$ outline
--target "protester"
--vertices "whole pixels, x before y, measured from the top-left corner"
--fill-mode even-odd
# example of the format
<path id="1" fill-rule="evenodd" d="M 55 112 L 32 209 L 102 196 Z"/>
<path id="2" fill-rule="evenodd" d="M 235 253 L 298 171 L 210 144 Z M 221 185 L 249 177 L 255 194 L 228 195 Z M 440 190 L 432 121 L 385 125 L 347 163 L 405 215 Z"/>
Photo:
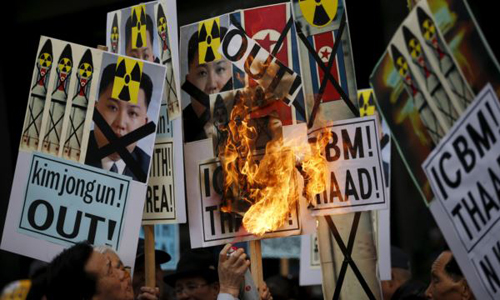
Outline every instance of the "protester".
<path id="1" fill-rule="evenodd" d="M 129 271 L 129 267 L 124 266 L 117 254 L 111 248 L 105 247 L 99 247 L 95 248 L 87 242 L 80 242 L 62 252 L 53 259 L 48 268 L 47 279 L 47 300 L 85 299 L 100 300 L 134 300 L 132 285 Z M 137 299 L 158 300 L 159 289 L 151 288 L 144 288 Z"/>
<path id="2" fill-rule="evenodd" d="M 287 300 L 300 299 L 297 297 L 298 291 L 298 285 L 294 285 L 294 283 L 288 278 L 278 274 L 268 278 L 265 280 L 269 289 L 273 296 L 274 300 Z"/>
<path id="3" fill-rule="evenodd" d="M 391 245 L 391 280 L 381 281 L 382 291 L 384 300 L 409 299 L 424 299 L 425 285 L 418 281 L 412 280 L 412 276 L 409 257 L 404 251 L 397 247 Z"/>
<path id="4" fill-rule="evenodd" d="M 434 262 L 431 269 L 431 281 L 425 293 L 428 299 L 451 300 L 470 300 L 475 298 L 454 257 L 452 252 L 447 250 L 442 252 Z"/>
<path id="5" fill-rule="evenodd" d="M 232 255 L 228 256 L 228 252 L 231 246 L 228 243 L 222 250 L 219 255 L 218 270 L 216 268 L 215 260 L 211 252 L 205 249 L 195 249 L 185 252 L 181 257 L 178 263 L 175 273 L 165 276 L 165 282 L 175 288 L 177 300 L 229 300 L 238 299 L 240 288 L 244 280 L 244 275 L 250 264 L 242 248 L 236 250 Z M 260 293 L 261 300 L 271 300 L 272 297 L 265 285 Z"/>
<path id="6" fill-rule="evenodd" d="M 145 262 L 144 243 L 144 239 L 140 238 L 139 240 L 135 262 L 133 278 L 132 283 L 135 297 L 138 297 L 141 293 L 141 288 L 145 286 Z M 166 252 L 161 250 L 155 249 L 155 280 L 156 286 L 159 291 L 159 299 L 169 299 L 166 290 L 165 284 L 163 280 L 164 274 L 161 265 L 170 261 L 172 257 Z"/>

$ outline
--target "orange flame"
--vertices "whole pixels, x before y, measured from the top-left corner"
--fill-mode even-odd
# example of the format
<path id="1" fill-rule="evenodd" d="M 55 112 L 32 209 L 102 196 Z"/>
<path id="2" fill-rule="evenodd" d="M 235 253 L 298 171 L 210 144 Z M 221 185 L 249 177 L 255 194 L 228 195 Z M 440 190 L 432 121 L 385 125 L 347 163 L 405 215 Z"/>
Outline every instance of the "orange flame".
<path id="1" fill-rule="evenodd" d="M 290 141 L 284 140 L 282 136 L 273 137 L 266 145 L 264 157 L 258 163 L 255 157 L 255 142 L 258 136 L 257 130 L 251 123 L 250 113 L 254 102 L 259 102 L 259 88 L 253 94 L 248 87 L 244 92 L 238 92 L 235 99 L 228 128 L 228 136 L 224 150 L 219 152 L 224 174 L 224 204 L 223 211 L 230 212 L 239 212 L 246 207 L 243 218 L 243 225 L 247 231 L 259 236 L 282 227 L 296 208 L 299 198 L 299 184 L 297 176 L 297 170 L 304 178 L 304 195 L 310 202 L 314 195 L 323 192 L 326 188 L 326 177 L 328 169 L 323 150 L 331 137 L 331 132 L 321 132 L 306 146 L 296 146 Z M 271 101 L 282 101 L 275 99 Z"/>

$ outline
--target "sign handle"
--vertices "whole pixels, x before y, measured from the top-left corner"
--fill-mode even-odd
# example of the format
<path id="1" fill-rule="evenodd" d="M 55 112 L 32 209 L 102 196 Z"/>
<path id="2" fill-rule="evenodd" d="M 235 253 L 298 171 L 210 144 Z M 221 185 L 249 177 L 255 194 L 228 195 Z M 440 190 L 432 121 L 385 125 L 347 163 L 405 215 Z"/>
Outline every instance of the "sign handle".
<path id="1" fill-rule="evenodd" d="M 251 270 L 252 278 L 255 284 L 260 291 L 262 286 L 263 280 L 262 259 L 261 244 L 261 240 L 251 240 L 253 241 L 249 241 L 250 251 Z"/>
<path id="2" fill-rule="evenodd" d="M 145 240 L 144 248 L 145 258 L 145 285 L 148 287 L 156 287 L 155 276 L 155 244 L 154 229 L 154 225 L 143 225 Z"/>

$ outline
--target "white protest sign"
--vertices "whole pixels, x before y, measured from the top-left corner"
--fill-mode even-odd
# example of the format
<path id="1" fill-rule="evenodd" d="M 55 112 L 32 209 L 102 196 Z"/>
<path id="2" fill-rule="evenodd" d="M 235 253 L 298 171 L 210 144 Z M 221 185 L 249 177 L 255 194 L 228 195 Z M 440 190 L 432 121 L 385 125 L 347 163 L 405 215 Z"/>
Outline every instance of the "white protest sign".
<path id="1" fill-rule="evenodd" d="M 301 243 L 300 266 L 299 283 L 301 286 L 312 285 L 318 285 L 322 284 L 321 264 L 318 243 L 317 234 L 312 234 L 310 235 L 305 235 L 301 236 Z"/>
<path id="2" fill-rule="evenodd" d="M 222 182 L 222 169 L 217 159 L 213 158 L 213 143 L 211 138 L 185 144 L 185 156 L 190 158 L 185 160 L 186 168 L 186 176 L 189 222 L 191 246 L 194 248 L 221 245 L 229 242 L 254 240 L 260 238 L 245 231 L 242 226 L 242 219 L 241 215 L 225 213 L 221 211 L 223 187 Z M 290 213 L 290 217 L 283 227 L 275 231 L 266 233 L 263 238 L 297 235 L 302 232 L 310 232 L 314 230 L 315 221 L 306 210 L 300 210 L 298 206 Z M 305 126 L 301 125 L 284 126 L 283 131 L 284 137 L 296 137 L 295 143 L 299 143 L 299 139 L 305 139 Z M 300 188 L 298 192 L 301 196 L 301 189 L 303 185 L 302 177 L 297 175 L 297 184 Z M 305 198 L 300 197 L 300 207 L 306 207 Z"/>
<path id="3" fill-rule="evenodd" d="M 300 76 L 277 59 L 271 54 L 263 48 L 254 40 L 247 36 L 245 32 L 231 24 L 218 50 L 224 57 L 236 65 L 240 70 L 244 70 L 249 77 L 256 81 L 264 88 L 266 93 L 273 93 L 276 98 L 282 98 L 286 104 L 291 105 L 301 90 L 302 82 Z"/>
<path id="4" fill-rule="evenodd" d="M 87 240 L 93 244 L 101 245 L 105 244 L 117 250 L 120 242 L 120 232 L 123 226 L 124 216 L 131 178 L 110 172 L 88 172 L 88 168 L 81 165 L 46 155 L 34 153 L 30 165 L 28 183 L 25 190 L 23 207 L 18 231 L 31 235 L 69 246 L 83 240 Z"/>
<path id="5" fill-rule="evenodd" d="M 221 210 L 223 189 L 222 180 L 222 168 L 218 160 L 215 159 L 199 162 L 198 176 L 200 180 L 198 189 L 200 193 L 198 201 L 202 211 L 201 220 L 203 234 L 202 241 L 204 245 L 219 245 L 234 241 L 235 238 L 246 240 L 250 240 L 258 238 L 242 229 L 242 215 L 226 213 Z M 273 236 L 283 236 L 300 233 L 299 214 L 298 206 L 290 215 L 289 221 L 281 228 L 272 233 L 266 234 L 266 237 Z M 191 205 L 191 199 L 188 204 Z"/>
<path id="6" fill-rule="evenodd" d="M 146 186 L 126 176 L 34 152 L 20 151 L 18 158 L 1 245 L 2 249 L 48 262 L 65 248 L 83 240 L 93 241 L 97 245 L 107 244 L 117 251 L 124 263 L 133 265 L 135 258 L 135 252 L 128 249 L 136 249 L 141 217 L 136 211 L 142 211 L 144 202 L 135 199 L 143 199 L 146 191 Z"/>
<path id="7" fill-rule="evenodd" d="M 155 132 L 162 96 L 166 68 L 162 66 L 117 55 L 51 38 L 42 37 L 40 43 L 26 116 L 17 164 L 1 246 L 5 250 L 45 261 L 49 261 L 64 249 L 86 239 L 94 245 L 108 245 L 118 252 L 125 264 L 133 266 L 142 214 L 136 213 L 143 210 Z M 135 109 L 133 117 L 129 109 Z M 115 126 L 119 119 L 120 127 Z M 53 72 L 48 71 L 52 65 Z"/>
<path id="8" fill-rule="evenodd" d="M 181 113 L 178 96 L 180 91 L 178 57 L 177 41 L 177 31 L 172 29 L 177 27 L 176 4 L 174 0 L 151 1 L 142 5 L 129 7 L 107 13 L 107 45 L 111 52 L 134 57 L 138 57 L 144 60 L 159 63 L 166 67 L 163 96 L 161 104 L 154 150 L 152 154 L 152 165 L 143 219 L 143 225 L 186 223 L 184 184 L 184 177 L 182 139 L 182 122 L 178 120 Z M 147 42 L 151 51 L 139 53 L 131 47 L 130 27 L 134 21 L 133 17 L 139 8 L 144 8 L 144 15 L 148 24 L 147 32 L 149 38 Z"/>
<path id="9" fill-rule="evenodd" d="M 500 104 L 493 88 L 489 84 L 477 97 L 425 161 L 422 166 L 429 180 L 437 200 L 432 201 L 430 209 L 439 225 L 477 299 L 498 299 L 500 295 L 500 222 L 500 153 Z"/>
<path id="10" fill-rule="evenodd" d="M 333 124 L 313 131 L 309 133 L 309 139 L 313 139 L 325 129 L 332 133 L 332 137 L 325 147 L 325 157 L 328 163 L 329 173 L 327 177 L 326 190 L 311 199 L 311 211 L 314 216 L 382 209 L 386 209 L 388 203 L 382 164 L 382 156 L 379 144 L 379 132 L 377 120 L 373 115 L 361 118 L 356 118 L 334 122 Z"/>
<path id="11" fill-rule="evenodd" d="M 153 154 L 152 164 L 150 170 L 150 177 L 148 183 L 148 188 L 146 196 L 146 200 L 144 209 L 143 224 L 148 224 L 152 221 L 160 221 L 175 220 L 175 204 L 174 197 L 175 191 L 173 165 L 174 162 L 173 157 L 173 148 L 174 144 L 171 138 L 156 138 Z"/>

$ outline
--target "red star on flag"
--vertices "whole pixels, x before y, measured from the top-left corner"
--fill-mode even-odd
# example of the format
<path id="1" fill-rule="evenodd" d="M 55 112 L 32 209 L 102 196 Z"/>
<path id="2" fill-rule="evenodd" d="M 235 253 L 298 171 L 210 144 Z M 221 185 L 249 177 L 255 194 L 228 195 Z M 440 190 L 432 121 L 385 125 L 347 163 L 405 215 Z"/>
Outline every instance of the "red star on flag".
<path id="1" fill-rule="evenodd" d="M 259 44 L 266 50 L 269 52 L 271 52 L 271 45 L 275 42 L 270 39 L 270 35 L 268 32 L 264 38 L 265 39 L 259 40 L 258 39 Z"/>
<path id="2" fill-rule="evenodd" d="M 324 50 L 319 53 L 321 53 L 321 57 L 322 61 L 324 59 L 328 60 L 330 53 L 328 50 L 328 49 L 325 48 Z"/>

